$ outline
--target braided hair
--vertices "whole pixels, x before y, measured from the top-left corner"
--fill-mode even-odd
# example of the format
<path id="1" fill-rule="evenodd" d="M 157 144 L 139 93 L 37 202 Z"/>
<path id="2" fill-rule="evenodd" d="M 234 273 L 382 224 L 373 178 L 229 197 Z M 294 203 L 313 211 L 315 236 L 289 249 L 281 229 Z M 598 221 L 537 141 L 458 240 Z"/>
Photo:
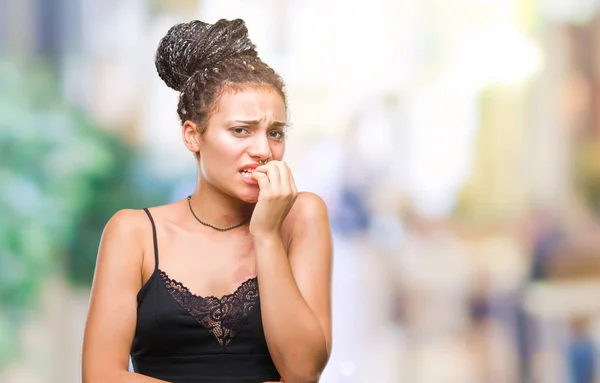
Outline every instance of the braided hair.
<path id="1" fill-rule="evenodd" d="M 221 19 L 212 25 L 198 20 L 174 25 L 160 41 L 155 58 L 155 66 L 160 77 L 166 85 L 180 93 L 177 111 L 182 124 L 187 120 L 195 122 L 199 125 L 202 133 L 206 130 L 209 117 L 216 107 L 218 99 L 224 90 L 240 90 L 247 86 L 269 86 L 278 92 L 286 104 L 286 99 L 283 80 L 276 72 L 259 58 L 255 46 L 249 38 L 245 22 L 240 19 L 230 20 Z"/>

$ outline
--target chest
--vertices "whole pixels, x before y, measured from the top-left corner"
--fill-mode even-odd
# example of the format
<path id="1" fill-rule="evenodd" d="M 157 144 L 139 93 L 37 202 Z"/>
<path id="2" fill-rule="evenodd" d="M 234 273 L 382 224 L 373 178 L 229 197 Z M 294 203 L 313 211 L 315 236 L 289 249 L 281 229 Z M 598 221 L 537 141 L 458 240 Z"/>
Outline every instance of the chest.
<path id="1" fill-rule="evenodd" d="M 230 236 L 226 239 L 207 237 L 194 238 L 190 236 L 179 238 L 172 237 L 170 241 L 164 241 L 165 245 L 161 252 L 159 268 L 175 279 L 182 283 L 194 294 L 205 296 L 209 295 L 220 296 L 230 293 L 243 282 L 249 278 L 256 276 L 256 258 L 253 243 L 249 236 Z"/>

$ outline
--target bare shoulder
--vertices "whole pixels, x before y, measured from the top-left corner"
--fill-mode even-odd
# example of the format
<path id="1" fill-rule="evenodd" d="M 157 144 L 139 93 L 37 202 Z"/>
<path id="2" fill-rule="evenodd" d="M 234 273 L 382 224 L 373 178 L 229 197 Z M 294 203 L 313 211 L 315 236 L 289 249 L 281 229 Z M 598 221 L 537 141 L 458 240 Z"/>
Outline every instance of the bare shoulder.
<path id="1" fill-rule="evenodd" d="M 145 212 L 140 209 L 121 209 L 116 212 L 108 221 L 104 229 L 103 238 L 107 236 L 129 237 L 133 236 L 137 237 L 149 224 L 148 218 Z"/>
<path id="2" fill-rule="evenodd" d="M 152 238 L 152 223 L 158 229 L 161 223 L 172 221 L 177 214 L 177 202 L 173 203 L 148 208 L 149 215 L 144 209 L 123 209 L 119 210 L 108 220 L 103 231 L 100 245 L 102 250 L 107 248 L 112 251 L 107 252 L 102 252 L 98 255 L 111 254 L 120 254 L 120 252 L 111 249 L 125 249 L 130 252 L 134 252 L 143 256 L 137 260 L 142 260 L 145 253 L 151 254 Z"/>
<path id="3" fill-rule="evenodd" d="M 151 225 L 151 223 L 147 213 L 142 209 L 120 209 L 110 219 L 106 225 L 105 232 L 115 232 L 121 235 L 129 236 L 133 235 L 137 237 L 141 235 L 144 239 L 147 237 L 148 229 Z M 148 209 L 153 220 L 157 223 L 163 219 L 170 219 L 173 214 L 177 209 L 177 205 L 181 202 L 174 202 L 174 203 L 151 207 L 148 208 Z"/>
<path id="4" fill-rule="evenodd" d="M 144 211 L 135 209 L 123 209 L 117 211 L 107 222 L 101 236 L 97 257 L 92 290 L 92 302 L 98 301 L 97 295 L 103 296 L 103 292 L 112 291 L 118 286 L 120 291 L 134 293 L 141 287 L 142 267 L 144 263 L 144 254 L 146 250 L 144 244 L 151 235 L 150 222 Z M 115 290 L 111 295 L 118 294 Z"/>
<path id="5" fill-rule="evenodd" d="M 309 192 L 300 192 L 293 206 L 288 215 L 284 224 L 285 231 L 288 236 L 288 240 L 291 241 L 300 237 L 314 237 L 314 235 L 328 233 L 330 229 L 328 210 L 324 200 L 317 194 Z"/>
<path id="6" fill-rule="evenodd" d="M 108 262 L 121 264 L 126 263 L 130 264 L 133 263 L 138 266 L 143 262 L 144 244 L 148 239 L 151 232 L 151 224 L 146 214 L 143 210 L 133 209 L 123 209 L 117 211 L 107 222 L 102 233 L 98 255 L 98 265 Z M 124 257 L 125 254 L 129 255 Z"/>
<path id="7" fill-rule="evenodd" d="M 290 212 L 291 217 L 293 222 L 298 223 L 305 222 L 306 219 L 323 219 L 328 221 L 328 212 L 327 207 L 323 199 L 317 194 L 310 192 L 300 192 Z"/>

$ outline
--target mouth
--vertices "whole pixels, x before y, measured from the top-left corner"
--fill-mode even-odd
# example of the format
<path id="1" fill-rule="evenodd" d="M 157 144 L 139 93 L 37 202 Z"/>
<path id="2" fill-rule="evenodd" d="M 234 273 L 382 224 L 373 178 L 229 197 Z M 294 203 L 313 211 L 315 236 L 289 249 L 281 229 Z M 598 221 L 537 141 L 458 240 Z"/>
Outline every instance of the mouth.
<path id="1" fill-rule="evenodd" d="M 252 185 L 256 185 L 259 183 L 253 178 L 252 177 L 253 169 L 245 169 L 239 172 L 242 177 L 242 180 L 246 183 Z"/>

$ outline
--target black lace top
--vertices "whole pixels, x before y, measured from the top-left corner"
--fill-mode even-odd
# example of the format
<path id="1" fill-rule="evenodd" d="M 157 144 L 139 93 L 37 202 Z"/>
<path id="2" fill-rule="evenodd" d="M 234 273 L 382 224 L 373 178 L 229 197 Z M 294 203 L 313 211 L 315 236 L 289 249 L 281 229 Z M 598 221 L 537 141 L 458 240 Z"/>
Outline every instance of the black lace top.
<path id="1" fill-rule="evenodd" d="M 155 258 L 155 271 L 138 293 L 137 324 L 131 350 L 132 363 L 135 371 L 141 374 L 174 383 L 204 383 L 208 382 L 229 383 L 261 383 L 267 381 L 279 381 L 280 377 L 273 363 L 267 348 L 262 326 L 257 277 L 246 280 L 232 293 L 219 298 L 212 296 L 202 297 L 194 294 L 180 282 L 172 279 L 159 268 L 156 229 L 150 212 L 145 209 L 153 228 Z"/>

